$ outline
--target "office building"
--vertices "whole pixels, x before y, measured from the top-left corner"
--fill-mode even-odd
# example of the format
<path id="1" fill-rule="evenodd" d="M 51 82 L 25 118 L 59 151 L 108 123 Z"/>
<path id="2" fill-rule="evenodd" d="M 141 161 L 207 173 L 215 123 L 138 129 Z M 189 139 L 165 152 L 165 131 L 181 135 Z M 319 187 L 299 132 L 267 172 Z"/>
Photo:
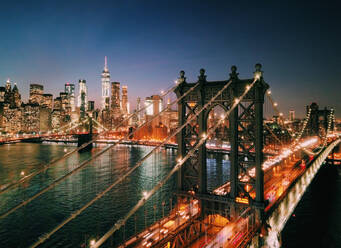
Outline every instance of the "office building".
<path id="1" fill-rule="evenodd" d="M 105 62 L 103 71 L 101 75 L 102 91 L 102 109 L 109 109 L 110 103 L 110 95 L 109 91 L 110 85 L 110 74 L 107 65 L 107 58 L 105 55 Z"/>
<path id="2" fill-rule="evenodd" d="M 43 93 L 44 89 L 43 85 L 37 84 L 30 84 L 29 101 L 29 103 L 41 105 L 43 101 Z"/>

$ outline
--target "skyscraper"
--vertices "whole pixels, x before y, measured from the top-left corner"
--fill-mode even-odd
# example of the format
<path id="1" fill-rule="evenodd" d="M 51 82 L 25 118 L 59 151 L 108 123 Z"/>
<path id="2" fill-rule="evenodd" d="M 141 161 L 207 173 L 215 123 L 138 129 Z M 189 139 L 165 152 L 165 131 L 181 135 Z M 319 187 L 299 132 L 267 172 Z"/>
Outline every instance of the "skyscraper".
<path id="1" fill-rule="evenodd" d="M 125 115 L 129 113 L 128 95 L 127 94 L 127 86 L 122 86 L 122 114 Z"/>
<path id="2" fill-rule="evenodd" d="M 120 112 L 120 83 L 118 82 L 112 82 L 111 87 L 111 109 L 115 114 Z"/>
<path id="3" fill-rule="evenodd" d="M 30 89 L 29 102 L 31 103 L 35 103 L 41 105 L 43 101 L 43 89 L 44 89 L 43 85 L 37 84 L 30 84 Z"/>
<path id="4" fill-rule="evenodd" d="M 294 110 L 290 110 L 289 113 L 289 119 L 290 121 L 294 121 L 295 119 L 295 111 Z"/>
<path id="5" fill-rule="evenodd" d="M 152 119 L 154 115 L 156 115 L 160 112 L 162 111 L 163 102 L 161 97 L 158 95 L 153 95 L 150 97 L 146 97 L 145 101 L 146 111 L 146 120 Z M 160 115 L 159 117 L 155 119 L 152 121 L 152 125 L 153 127 L 158 126 L 161 121 Z"/>
<path id="6" fill-rule="evenodd" d="M 65 93 L 67 93 L 70 100 L 70 104 L 71 110 L 73 113 L 75 110 L 75 86 L 74 84 L 66 83 L 65 86 Z"/>
<path id="7" fill-rule="evenodd" d="M 53 95 L 51 94 L 43 94 L 43 99 L 42 106 L 47 108 L 52 109 L 53 103 Z"/>
<path id="8" fill-rule="evenodd" d="M 83 111 L 86 111 L 88 107 L 87 93 L 86 80 L 83 79 L 82 81 L 80 78 L 79 83 L 79 89 L 78 102 L 77 106 Z"/>
<path id="9" fill-rule="evenodd" d="M 107 58 L 105 55 L 105 63 L 103 71 L 101 76 L 102 88 L 102 109 L 109 109 L 110 96 L 109 92 L 110 82 L 110 74 L 107 65 Z"/>

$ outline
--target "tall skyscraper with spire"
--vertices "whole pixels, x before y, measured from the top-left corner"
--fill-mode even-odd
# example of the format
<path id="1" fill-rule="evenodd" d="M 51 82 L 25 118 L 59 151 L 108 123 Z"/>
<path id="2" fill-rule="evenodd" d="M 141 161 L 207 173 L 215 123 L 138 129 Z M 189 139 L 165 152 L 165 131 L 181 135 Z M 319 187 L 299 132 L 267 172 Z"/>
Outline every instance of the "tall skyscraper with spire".
<path id="1" fill-rule="evenodd" d="M 105 62 L 103 71 L 101 75 L 102 91 L 102 109 L 109 109 L 110 104 L 109 103 L 110 99 L 110 95 L 109 91 L 110 87 L 110 74 L 107 65 L 107 58 L 105 55 Z"/>
<path id="2" fill-rule="evenodd" d="M 79 82 L 79 87 L 78 102 L 77 106 L 82 110 L 80 111 L 86 111 L 88 107 L 87 91 L 86 80 L 82 79 L 80 79 Z"/>

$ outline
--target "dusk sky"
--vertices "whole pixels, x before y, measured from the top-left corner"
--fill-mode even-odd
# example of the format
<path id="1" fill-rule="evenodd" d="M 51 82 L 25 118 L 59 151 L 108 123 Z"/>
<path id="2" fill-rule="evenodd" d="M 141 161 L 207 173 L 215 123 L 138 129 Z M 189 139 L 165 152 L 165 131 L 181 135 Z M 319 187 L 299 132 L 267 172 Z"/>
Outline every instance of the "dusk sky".
<path id="1" fill-rule="evenodd" d="M 251 78 L 256 63 L 262 63 L 265 81 L 269 84 L 280 109 L 287 115 L 289 109 L 295 109 L 298 116 L 303 117 L 304 106 L 314 101 L 321 106 L 335 106 L 337 118 L 341 118 L 341 69 L 341 56 L 340 9 L 335 2 L 322 1 L 318 3 L 307 1 L 264 1 L 139 1 L 2 1 L 0 9 L 0 81 L 3 86 L 7 78 L 17 83 L 25 101 L 28 97 L 29 83 L 43 83 L 45 93 L 53 93 L 55 97 L 63 89 L 66 82 L 78 83 L 78 79 L 87 79 L 90 100 L 95 100 L 98 107 L 100 102 L 101 88 L 100 76 L 104 63 L 104 56 L 108 56 L 108 63 L 112 81 L 118 81 L 128 86 L 129 100 L 134 107 L 137 96 L 145 97 L 156 94 L 172 85 L 179 74 L 179 70 L 185 70 L 188 81 L 196 81 L 200 68 L 206 68 L 207 80 L 223 80 L 228 78 L 231 65 L 236 65 L 241 78 Z"/>

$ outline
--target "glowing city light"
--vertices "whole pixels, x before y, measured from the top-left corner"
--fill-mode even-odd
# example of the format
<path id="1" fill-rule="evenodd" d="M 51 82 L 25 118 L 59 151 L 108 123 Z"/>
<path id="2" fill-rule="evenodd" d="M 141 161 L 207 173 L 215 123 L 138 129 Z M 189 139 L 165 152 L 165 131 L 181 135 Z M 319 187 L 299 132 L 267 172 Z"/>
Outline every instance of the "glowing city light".
<path id="1" fill-rule="evenodd" d="M 90 247 L 93 247 L 95 245 L 96 241 L 93 239 L 91 240 L 90 241 Z"/>
<path id="2" fill-rule="evenodd" d="M 254 78 L 255 76 L 255 79 L 259 80 L 261 76 L 261 73 L 260 72 L 256 72 Z"/>

